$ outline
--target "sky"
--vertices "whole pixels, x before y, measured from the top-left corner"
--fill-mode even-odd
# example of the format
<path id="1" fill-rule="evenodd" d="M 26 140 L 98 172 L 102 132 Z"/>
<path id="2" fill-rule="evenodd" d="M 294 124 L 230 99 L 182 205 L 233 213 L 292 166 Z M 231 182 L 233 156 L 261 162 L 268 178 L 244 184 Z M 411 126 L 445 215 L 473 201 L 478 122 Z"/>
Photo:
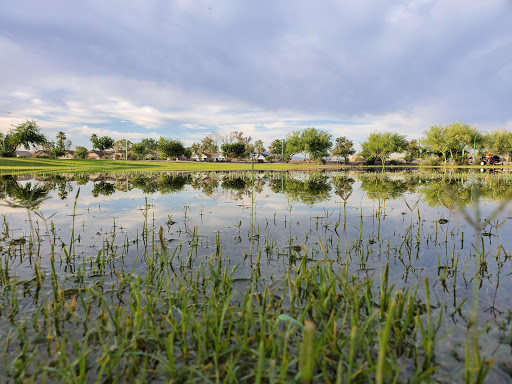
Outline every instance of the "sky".
<path id="1" fill-rule="evenodd" d="M 293 131 L 313 127 L 360 143 L 372 132 L 399 132 L 409 139 L 418 138 L 432 125 L 462 122 L 476 126 L 482 131 L 512 128 L 512 0 L 411 0 L 407 1 L 355 0 L 334 1 L 272 0 L 247 1 L 235 0 L 75 0 L 21 0 L 0 2 L 0 130 L 5 132 L 13 126 L 34 118 L 47 136 L 53 139 L 62 130 L 75 145 L 91 147 L 89 136 L 94 133 L 137 142 L 146 137 L 167 137 L 180 139 L 188 146 L 213 132 L 221 134 L 238 131 L 269 144 Z"/>

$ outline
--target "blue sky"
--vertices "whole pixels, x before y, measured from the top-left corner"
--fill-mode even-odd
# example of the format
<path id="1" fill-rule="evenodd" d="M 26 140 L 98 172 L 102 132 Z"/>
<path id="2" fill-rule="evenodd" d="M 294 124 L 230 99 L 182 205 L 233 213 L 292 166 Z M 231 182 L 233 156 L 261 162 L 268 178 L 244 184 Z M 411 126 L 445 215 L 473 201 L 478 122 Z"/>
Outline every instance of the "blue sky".
<path id="1" fill-rule="evenodd" d="M 83 1 L 22 0 L 0 2 L 0 131 L 30 119 L 36 119 L 45 134 L 53 138 L 58 131 L 63 130 L 74 144 L 90 147 L 89 136 L 93 133 L 138 141 L 145 137 L 174 137 L 189 145 L 212 132 L 242 131 L 254 140 L 262 139 L 266 145 L 292 131 L 311 126 L 329 131 L 334 137 L 345 136 L 360 143 L 373 131 L 394 131 L 416 139 L 431 125 L 462 121 L 484 130 L 500 128 L 512 130 L 511 100 L 512 96 L 512 1 L 506 0 L 332 1 L 315 2 L 296 0 L 246 2 L 233 0 Z"/>

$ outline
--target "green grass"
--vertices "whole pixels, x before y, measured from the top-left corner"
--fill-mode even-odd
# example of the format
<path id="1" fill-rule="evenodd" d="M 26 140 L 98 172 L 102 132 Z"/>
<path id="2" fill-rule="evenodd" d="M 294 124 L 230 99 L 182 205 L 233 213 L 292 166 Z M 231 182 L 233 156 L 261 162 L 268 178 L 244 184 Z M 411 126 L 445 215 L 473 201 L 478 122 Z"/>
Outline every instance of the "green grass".
<path id="1" fill-rule="evenodd" d="M 160 161 L 150 161 L 98 160 L 85 160 L 75 159 L 71 160 L 45 159 L 5 158 L 0 158 L 0 174 L 11 173 L 16 173 L 30 171 L 41 171 L 70 172 L 86 171 L 91 172 L 126 171 L 144 170 L 153 171 L 164 171 L 168 170 L 173 171 L 218 171 L 241 170 L 251 170 L 253 165 L 249 163 L 230 162 L 226 163 L 190 162 Z M 266 163 L 255 163 L 253 167 L 257 170 L 318 169 L 319 168 L 337 168 L 341 166 L 337 165 L 316 165 L 300 164 Z"/>

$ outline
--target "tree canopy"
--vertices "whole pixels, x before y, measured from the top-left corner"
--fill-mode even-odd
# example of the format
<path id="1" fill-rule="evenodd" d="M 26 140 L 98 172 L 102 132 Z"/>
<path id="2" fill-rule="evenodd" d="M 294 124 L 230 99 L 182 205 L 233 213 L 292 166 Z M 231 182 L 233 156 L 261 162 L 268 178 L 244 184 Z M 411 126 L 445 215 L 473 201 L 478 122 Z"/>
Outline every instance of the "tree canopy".
<path id="1" fill-rule="evenodd" d="M 103 151 L 113 148 L 114 144 L 114 140 L 110 137 L 106 136 L 98 137 L 97 135 L 93 134 L 90 139 L 93 145 L 93 148 Z"/>
<path id="2" fill-rule="evenodd" d="M 48 141 L 46 137 L 41 132 L 35 121 L 31 120 L 16 126 L 12 129 L 3 137 L 2 133 L 2 156 L 7 157 L 12 157 L 16 156 L 16 150 L 22 146 L 28 151 L 32 145 L 34 148 L 39 145 L 42 145 Z"/>
<path id="3" fill-rule="evenodd" d="M 185 148 L 182 142 L 178 140 L 174 139 L 161 137 L 158 142 L 158 149 L 168 158 L 177 158 L 185 153 Z"/>
<path id="4" fill-rule="evenodd" d="M 404 136 L 397 133 L 393 133 L 387 132 L 383 133 L 377 132 L 373 132 L 368 137 L 366 141 L 362 143 L 363 153 L 368 156 L 373 156 L 381 159 L 383 166 L 386 158 L 393 152 L 401 152 L 406 149 L 408 143 Z"/>
<path id="5" fill-rule="evenodd" d="M 344 159 L 345 164 L 348 164 L 348 157 L 356 153 L 355 149 L 353 147 L 353 141 L 347 139 L 347 138 L 343 136 L 337 138 L 332 152 L 335 156 L 343 157 Z"/>
<path id="6" fill-rule="evenodd" d="M 295 154 L 303 154 L 308 161 L 312 160 L 319 160 L 323 156 L 325 156 L 329 153 L 327 152 L 332 146 L 332 135 L 325 131 L 315 129 L 312 126 L 311 128 L 307 128 L 301 131 L 294 131 L 287 136 L 286 143 L 286 151 L 290 157 Z"/>
<path id="7" fill-rule="evenodd" d="M 422 142 L 428 149 L 431 153 L 439 154 L 443 157 L 445 165 L 447 163 L 448 153 L 452 159 L 456 159 L 461 156 L 464 149 L 473 147 L 474 143 L 482 144 L 483 140 L 482 135 L 479 135 L 479 131 L 475 128 L 463 123 L 454 123 L 446 126 L 438 125 L 432 126 L 425 132 L 425 136 Z"/>

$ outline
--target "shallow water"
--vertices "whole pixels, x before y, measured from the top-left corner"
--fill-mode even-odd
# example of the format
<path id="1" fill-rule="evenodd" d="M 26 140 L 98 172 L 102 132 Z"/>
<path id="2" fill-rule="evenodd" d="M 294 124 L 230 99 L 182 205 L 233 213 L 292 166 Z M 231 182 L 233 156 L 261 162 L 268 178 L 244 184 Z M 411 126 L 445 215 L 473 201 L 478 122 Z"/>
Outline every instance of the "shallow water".
<path id="1" fill-rule="evenodd" d="M 73 263 L 61 263 L 57 274 L 62 276 L 66 289 L 77 285 L 76 271 L 83 265 L 86 275 L 79 284 L 92 284 L 99 274 L 97 259 L 110 252 L 115 267 L 145 273 L 147 247 L 163 242 L 174 254 L 174 266 L 192 269 L 220 251 L 226 263 L 239 266 L 235 277 L 240 288 L 256 267 L 262 280 L 280 279 L 287 267 L 306 258 L 310 262 L 327 258 L 340 267 L 348 263 L 351 273 L 379 279 L 385 266 L 389 262 L 390 279 L 397 290 L 415 286 L 422 297 L 424 278 L 428 279 L 438 311 L 444 310 L 442 334 L 448 335 L 436 346 L 444 359 L 456 361 L 454 350 L 461 356 L 472 303 L 472 285 L 478 284 L 478 314 L 481 327 L 488 323 L 490 331 L 480 341 L 487 357 L 494 355 L 500 363 L 510 361 L 509 333 L 512 304 L 511 288 L 512 216 L 511 204 L 501 203 L 512 187 L 511 174 L 466 173 L 442 174 L 421 172 L 391 173 L 324 172 L 320 173 L 278 172 L 238 173 L 156 174 L 112 174 L 29 176 L 25 177 L 5 176 L 0 180 L 3 224 L 0 246 L 1 262 L 20 281 L 30 281 L 35 274 L 31 257 L 39 255 L 44 272 L 49 274 L 49 256 L 53 253 L 56 260 L 65 260 L 67 251 Z M 32 313 L 36 299 L 28 294 L 21 303 L 20 315 Z M 0 317 L 0 330 L 8 332 L 10 325 L 8 319 Z M 503 379 L 508 376 L 497 368 L 490 377 Z M 70 247 L 73 230 L 77 241 Z M 101 275 L 102 282 L 108 284 L 108 276 Z M 31 240 L 39 245 L 30 249 Z"/>

